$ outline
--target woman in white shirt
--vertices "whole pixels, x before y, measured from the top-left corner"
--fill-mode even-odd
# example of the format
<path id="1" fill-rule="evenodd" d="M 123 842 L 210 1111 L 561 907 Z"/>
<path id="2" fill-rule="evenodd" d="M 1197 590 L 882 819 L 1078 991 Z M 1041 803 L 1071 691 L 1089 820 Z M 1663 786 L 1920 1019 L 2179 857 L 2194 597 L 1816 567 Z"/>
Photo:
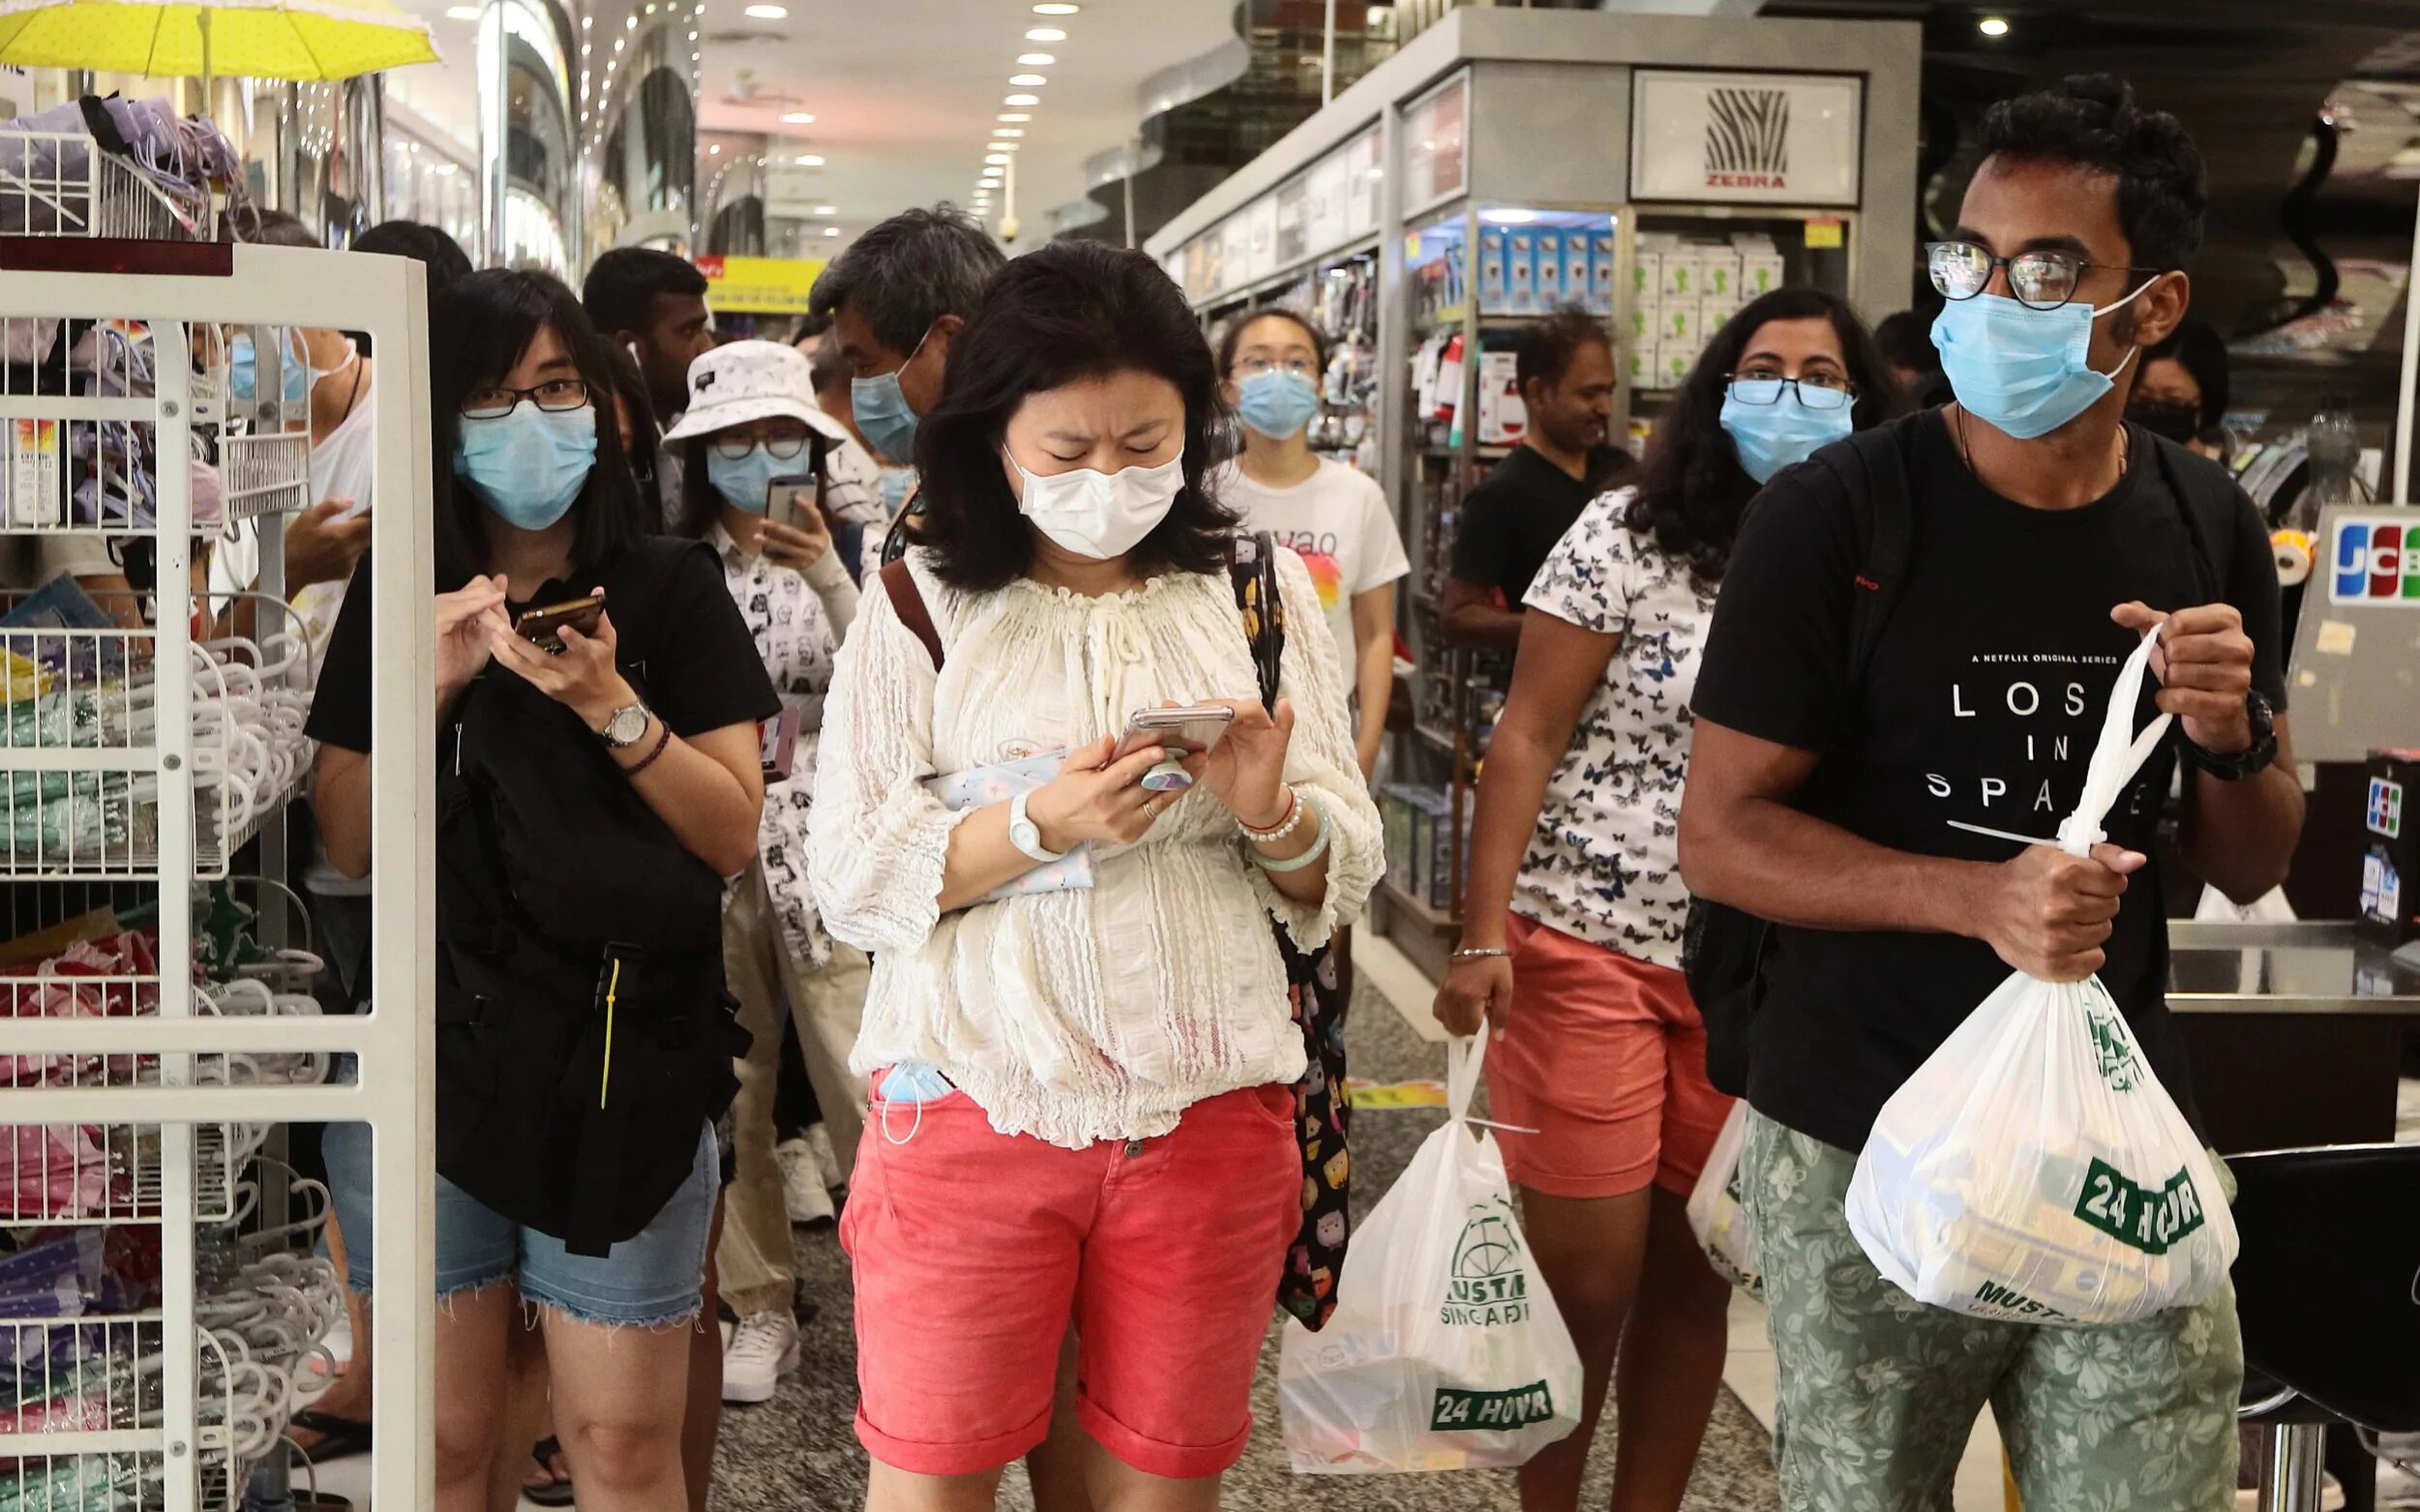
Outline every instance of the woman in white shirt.
<path id="1" fill-rule="evenodd" d="M 1336 642 L 1347 657 L 1358 720 L 1357 754 L 1365 778 L 1375 774 L 1393 683 L 1394 584 L 1409 573 L 1408 559 L 1381 487 L 1368 474 L 1312 452 L 1307 431 L 1319 413 L 1326 341 L 1302 316 L 1274 310 L 1249 314 L 1229 327 L 1219 345 L 1219 366 L 1240 424 L 1241 453 L 1214 486 L 1221 504 L 1240 515 L 1247 529 L 1269 531 L 1302 556 L 1316 583 Z"/>
<path id="2" fill-rule="evenodd" d="M 1530 590 L 1514 676 L 1478 792 L 1463 934 L 1436 1000 L 1436 1016 L 1455 1034 L 1496 1028 L 1485 1067 L 1494 1117 L 1524 1130 L 1504 1140 L 1508 1172 L 1521 1189 L 1526 1236 L 1585 1365 L 1581 1428 L 1521 1468 L 1523 1512 L 1570 1512 L 1619 1349 L 1617 1506 L 1678 1509 L 1710 1413 L 1725 1355 L 1728 1288 L 1695 1244 L 1685 1206 L 1731 1104 L 1707 1079 L 1705 1028 L 1679 968 L 1688 899 L 1678 873 L 1677 832 L 1698 656 L 1726 557 L 1748 501 L 1774 473 L 1894 411 L 1897 387 L 1868 335 L 1844 304 L 1821 291 L 1792 287 L 1755 300 L 1715 336 L 1658 429 L 1641 486 L 1596 498 L 1550 554 Z"/>
<path id="3" fill-rule="evenodd" d="M 928 512 L 916 548 L 869 592 L 831 692 L 811 823 L 816 892 L 830 932 L 876 955 L 855 1068 L 875 1075 L 874 1137 L 862 1141 L 841 1232 L 855 1264 L 861 1438 L 875 1460 L 868 1505 L 890 1509 L 989 1506 L 1002 1467 L 1044 1438 L 1061 1339 L 1079 1322 L 1087 1484 L 1096 1504 L 1207 1509 L 1249 1434 L 1249 1384 L 1300 1204 L 1292 1090 L 1305 1064 L 1271 921 L 1309 950 L 1359 911 L 1380 867 L 1380 831 L 1351 745 L 1340 667 L 1322 616 L 1291 618 L 1274 715 L 1266 709 L 1228 572 L 1232 519 L 1204 489 L 1226 423 L 1214 363 L 1179 290 L 1148 257 L 1089 243 L 1059 243 L 1013 261 L 953 345 L 944 394 L 917 438 Z M 1183 758 L 1189 790 L 1143 786 L 1161 751 L 1118 752 L 1131 711 L 1214 700 L 1233 713 L 1216 750 Z M 935 778 L 963 793 L 1015 786 L 1001 766 L 1043 756 L 1034 786 L 1008 801 L 942 802 Z M 1278 562 L 1285 602 L 1310 604 L 1311 576 L 1290 550 Z"/>
<path id="4" fill-rule="evenodd" d="M 819 737 L 835 656 L 856 612 L 859 598 L 816 501 L 815 450 L 846 441 L 847 430 L 815 405 L 808 360 L 792 345 L 744 340 L 708 350 L 691 365 L 689 405 L 663 444 L 683 452 L 681 531 L 710 544 L 785 709 L 798 721 L 789 776 L 767 775 L 758 860 L 726 895 L 724 967 L 751 1042 L 732 1107 L 734 1175 L 716 1253 L 719 1291 L 740 1319 L 723 1359 L 722 1399 L 745 1404 L 765 1401 L 799 1359 L 790 1226 L 775 1144 L 773 1114 L 785 1000 L 796 1024 L 807 1069 L 839 1159 L 851 1158 L 862 1124 L 867 1084 L 847 1070 L 870 970 L 864 954 L 826 935 L 818 918 L 807 874 L 807 822 Z"/>

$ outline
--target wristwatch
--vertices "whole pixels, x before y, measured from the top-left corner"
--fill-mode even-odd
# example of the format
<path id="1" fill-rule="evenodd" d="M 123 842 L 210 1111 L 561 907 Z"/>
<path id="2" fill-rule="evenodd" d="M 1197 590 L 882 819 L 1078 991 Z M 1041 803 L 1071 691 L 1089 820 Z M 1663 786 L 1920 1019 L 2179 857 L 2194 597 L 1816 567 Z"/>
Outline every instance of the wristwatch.
<path id="1" fill-rule="evenodd" d="M 652 716 L 645 704 L 634 702 L 615 709 L 598 733 L 609 749 L 621 750 L 637 744 L 645 733 Z"/>
<path id="2" fill-rule="evenodd" d="M 2253 735 L 2252 743 L 2242 752 L 2226 755 L 2213 754 L 2188 738 L 2183 745 L 2189 760 L 2199 769 L 2223 781 L 2241 781 L 2258 774 L 2274 763 L 2279 746 L 2272 706 L 2264 695 L 2255 690 L 2247 695 L 2247 713 Z"/>
<path id="3" fill-rule="evenodd" d="M 1047 865 L 1063 860 L 1065 853 L 1049 851 L 1043 844 L 1038 826 L 1029 816 L 1027 811 L 1029 792 L 1019 792 L 1009 801 L 1008 835 L 1013 845 L 1022 853 L 1037 863 Z"/>

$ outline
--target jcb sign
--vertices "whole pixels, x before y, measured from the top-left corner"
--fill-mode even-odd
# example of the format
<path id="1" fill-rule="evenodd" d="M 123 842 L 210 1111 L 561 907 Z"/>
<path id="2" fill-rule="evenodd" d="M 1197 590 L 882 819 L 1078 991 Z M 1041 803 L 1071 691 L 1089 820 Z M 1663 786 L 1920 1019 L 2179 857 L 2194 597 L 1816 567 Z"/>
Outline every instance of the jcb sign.
<path id="1" fill-rule="evenodd" d="M 2394 513 L 2337 518 L 2330 550 L 2331 603 L 2343 605 L 2399 606 L 2420 608 L 2420 511 L 2398 511 Z"/>

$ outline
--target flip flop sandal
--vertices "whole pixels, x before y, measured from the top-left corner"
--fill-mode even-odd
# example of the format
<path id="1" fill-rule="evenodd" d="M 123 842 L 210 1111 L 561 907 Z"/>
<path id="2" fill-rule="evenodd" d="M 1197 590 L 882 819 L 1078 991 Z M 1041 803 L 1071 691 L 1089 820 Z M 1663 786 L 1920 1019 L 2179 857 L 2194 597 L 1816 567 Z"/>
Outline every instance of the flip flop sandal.
<path id="1" fill-rule="evenodd" d="M 572 1506 L 577 1498 L 572 1480 L 566 1478 L 534 1485 L 525 1479 L 521 1492 L 524 1498 L 536 1505 L 553 1508 Z M 532 1457 L 541 1471 L 551 1476 L 553 1472 L 552 1461 L 562 1452 L 558 1438 L 550 1437 L 539 1441 L 533 1446 Z"/>
<path id="2" fill-rule="evenodd" d="M 298 1448 L 295 1452 L 304 1456 L 314 1465 L 323 1465 L 337 1460 L 370 1452 L 373 1446 L 372 1423 L 340 1417 L 329 1413 L 309 1409 L 293 1413 L 291 1426 L 321 1435 L 320 1441 L 307 1450 Z"/>

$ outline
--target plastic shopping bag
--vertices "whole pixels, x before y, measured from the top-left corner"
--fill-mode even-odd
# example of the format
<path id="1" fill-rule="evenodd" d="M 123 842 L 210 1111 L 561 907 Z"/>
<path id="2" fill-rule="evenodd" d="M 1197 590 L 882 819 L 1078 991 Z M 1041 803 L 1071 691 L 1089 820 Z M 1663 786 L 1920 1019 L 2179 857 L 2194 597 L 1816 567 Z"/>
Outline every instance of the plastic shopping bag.
<path id="1" fill-rule="evenodd" d="M 1449 1046 L 1449 1123 L 1428 1137 L 1404 1172 L 1356 1231 L 1339 1289 L 1340 1306 L 1316 1335 L 1290 1318 L 1282 1341 L 1278 1392 L 1285 1441 L 1297 1473 L 1401 1472 L 1516 1466 L 1572 1431 L 1578 1420 L 1582 1367 L 1559 1311 L 1535 1268 L 1514 1213 L 1502 1157 L 1493 1136 L 1468 1122 L 1484 1045 L 1475 1037 Z"/>
<path id="2" fill-rule="evenodd" d="M 1735 1101 L 1688 1200 L 1686 1210 L 1693 1231 L 1715 1271 L 1754 1294 L 1761 1294 L 1761 1282 L 1753 1256 L 1749 1220 L 1740 1184 L 1739 1171 L 1748 1106 L 1744 1099 Z"/>
<path id="3" fill-rule="evenodd" d="M 1859 1159 L 1846 1202 L 1851 1230 L 1879 1273 L 1919 1300 L 1972 1316 L 2034 1322 L 2115 1324 L 2207 1301 L 2225 1283 L 2239 1243 L 2211 1158 L 2150 1069 L 2113 999 L 2098 980 L 2051 985 L 2017 973 L 1991 994 L 1885 1105 Z M 2131 730 L 2151 650 L 2147 638 L 2120 671 L 2077 810 L 2060 829 L 2059 845 L 2079 855 L 2103 839 L 2100 823 L 2166 730 L 2165 715 L 2137 737 Z"/>

